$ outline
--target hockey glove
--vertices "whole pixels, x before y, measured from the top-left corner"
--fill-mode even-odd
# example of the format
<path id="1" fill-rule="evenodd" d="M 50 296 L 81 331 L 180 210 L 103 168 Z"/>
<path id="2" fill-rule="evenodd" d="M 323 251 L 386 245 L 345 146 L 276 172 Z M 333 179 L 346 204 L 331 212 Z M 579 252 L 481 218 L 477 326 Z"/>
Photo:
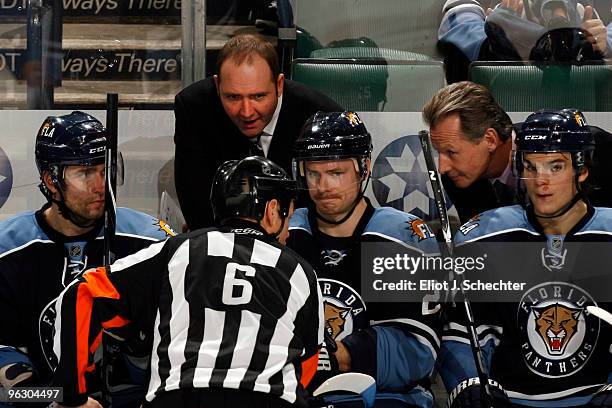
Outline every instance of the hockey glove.
<path id="1" fill-rule="evenodd" d="M 448 408 L 491 408 L 482 399 L 480 383 L 479 378 L 472 378 L 463 381 L 451 392 L 450 392 L 446 406 Z M 493 400 L 493 406 L 496 408 L 509 408 L 512 406 L 505 392 L 501 386 L 494 381 L 489 380 L 490 388 Z"/>
<path id="2" fill-rule="evenodd" d="M 17 385 L 22 386 L 26 386 L 35 379 L 35 372 L 31 366 L 21 362 L 10 364 L 0 368 L 0 385 L 7 390 L 8 390 Z"/>
<path id="3" fill-rule="evenodd" d="M 340 373 L 338 362 L 334 354 L 337 350 L 337 346 L 335 341 L 329 334 L 327 330 L 325 330 L 325 345 L 321 347 L 318 357 L 317 371 L 314 376 L 308 387 L 311 392 L 315 390 L 327 379 Z"/>
<path id="4" fill-rule="evenodd" d="M 596 392 L 590 402 L 587 404 L 587 408 L 608 408 L 612 407 L 612 385 L 609 384 L 601 388 L 597 393 Z"/>

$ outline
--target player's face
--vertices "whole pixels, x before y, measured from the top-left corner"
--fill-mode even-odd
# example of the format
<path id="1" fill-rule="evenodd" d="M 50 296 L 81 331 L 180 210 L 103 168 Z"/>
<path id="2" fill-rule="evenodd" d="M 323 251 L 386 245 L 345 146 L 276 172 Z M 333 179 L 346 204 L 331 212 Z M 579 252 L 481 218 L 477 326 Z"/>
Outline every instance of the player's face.
<path id="1" fill-rule="evenodd" d="M 432 144 L 439 153 L 439 172 L 448 176 L 457 187 L 462 188 L 466 188 L 480 178 L 484 176 L 490 163 L 492 156 L 484 137 L 475 142 L 466 138 L 461 128 L 461 121 L 458 114 L 451 114 L 441 120 L 434 126 L 430 130 Z"/>
<path id="2" fill-rule="evenodd" d="M 284 79 L 282 73 L 277 79 L 273 78 L 272 71 L 264 59 L 258 56 L 253 56 L 251 60 L 247 60 L 239 65 L 231 58 L 225 61 L 220 68 L 220 74 L 215 79 L 221 102 L 226 113 L 237 128 L 247 137 L 255 137 L 261 134 L 263 130 L 271 120 L 278 103 L 278 97 L 282 94 Z"/>
<path id="3" fill-rule="evenodd" d="M 93 221 L 102 217 L 104 211 L 105 187 L 105 167 L 103 163 L 95 166 L 67 166 L 64 171 L 64 186 L 63 191 L 65 203 L 69 209 L 84 220 Z"/>
<path id="4" fill-rule="evenodd" d="M 561 212 L 564 208 L 573 198 L 577 192 L 577 187 L 575 181 L 575 171 L 573 167 L 570 153 L 530 153 L 524 155 L 523 162 L 523 172 L 521 176 L 525 184 L 529 198 L 533 206 L 536 215 L 547 216 L 553 216 Z M 582 174 L 579 178 L 579 182 L 585 181 L 587 174 Z"/>
<path id="5" fill-rule="evenodd" d="M 358 173 L 356 160 L 352 159 L 335 161 L 319 161 L 305 162 L 305 176 L 311 199 L 314 201 L 318 213 L 329 218 L 340 218 L 351 209 L 360 191 L 361 185 L 361 180 Z"/>

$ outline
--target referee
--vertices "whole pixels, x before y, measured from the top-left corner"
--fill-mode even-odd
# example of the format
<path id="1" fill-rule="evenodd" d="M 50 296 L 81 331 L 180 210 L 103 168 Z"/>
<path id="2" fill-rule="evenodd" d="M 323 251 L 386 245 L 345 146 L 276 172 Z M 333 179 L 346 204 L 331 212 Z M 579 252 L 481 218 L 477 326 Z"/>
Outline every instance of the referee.
<path id="1" fill-rule="evenodd" d="M 98 402 L 88 397 L 85 377 L 93 363 L 93 356 L 103 329 L 119 337 L 123 327 L 133 323 L 143 323 L 152 332 L 151 375 L 144 407 L 303 407 L 307 405 L 304 389 L 316 370 L 318 349 L 323 340 L 323 316 L 321 296 L 314 271 L 304 260 L 283 245 L 288 233 L 288 218 L 292 215 L 297 186 L 279 166 L 264 158 L 249 157 L 240 161 L 226 161 L 216 172 L 211 193 L 211 201 L 218 228 L 197 230 L 153 245 L 131 256 L 116 261 L 107 272 L 104 268 L 92 269 L 70 285 L 58 300 L 54 349 L 59 361 L 54 380 L 54 386 L 64 387 L 64 406 L 100 407 Z"/>

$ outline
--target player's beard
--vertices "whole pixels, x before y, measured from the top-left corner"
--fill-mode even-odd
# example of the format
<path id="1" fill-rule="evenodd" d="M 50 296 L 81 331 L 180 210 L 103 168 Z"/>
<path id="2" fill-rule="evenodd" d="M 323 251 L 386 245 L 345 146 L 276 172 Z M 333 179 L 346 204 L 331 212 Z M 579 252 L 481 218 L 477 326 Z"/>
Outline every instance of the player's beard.
<path id="1" fill-rule="evenodd" d="M 88 201 L 84 204 L 81 200 L 76 204 L 72 202 L 66 202 L 65 204 L 71 212 L 72 222 L 79 226 L 87 226 L 95 224 L 104 214 L 104 203 L 103 197 Z"/>

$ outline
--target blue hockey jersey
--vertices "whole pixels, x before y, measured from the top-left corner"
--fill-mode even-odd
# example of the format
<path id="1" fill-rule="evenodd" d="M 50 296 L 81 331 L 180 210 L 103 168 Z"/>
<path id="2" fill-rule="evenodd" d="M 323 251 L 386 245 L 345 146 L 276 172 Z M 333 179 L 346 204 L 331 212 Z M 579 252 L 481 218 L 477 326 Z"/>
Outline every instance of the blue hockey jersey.
<path id="1" fill-rule="evenodd" d="M 612 240 L 612 209 L 588 207 L 587 214 L 565 235 L 545 234 L 532 212 L 517 206 L 510 206 L 484 212 L 463 225 L 455 236 L 457 256 L 478 244 L 487 243 L 488 265 L 494 269 L 496 264 L 515 271 L 517 275 L 526 273 L 536 276 L 547 276 L 552 272 L 566 276 L 564 280 L 546 281 L 525 288 L 517 302 L 472 303 L 478 338 L 487 362 L 490 378 L 501 384 L 513 402 L 520 405 L 543 407 L 572 407 L 585 404 L 600 387 L 610 381 L 612 328 L 587 312 L 586 306 L 595 305 L 610 310 L 610 299 L 597 290 L 597 285 L 607 285 L 601 280 L 604 275 L 592 273 L 598 262 L 611 263 L 604 259 L 610 256 L 610 251 L 602 251 Z M 467 322 L 462 308 L 456 308 L 449 312 L 451 317 L 443 332 L 440 360 L 440 372 L 450 394 L 464 380 L 477 376 L 466 327 Z M 524 243 L 519 254 L 507 253 L 503 243 Z"/>
<path id="2" fill-rule="evenodd" d="M 288 244 L 308 261 L 317 272 L 324 301 L 326 329 L 335 340 L 344 342 L 352 357 L 352 370 L 368 374 L 376 378 L 378 393 L 399 393 L 402 398 L 419 407 L 431 407 L 434 401 L 428 389 L 429 381 L 439 349 L 440 308 L 429 309 L 420 303 L 407 303 L 364 302 L 360 295 L 361 289 L 361 252 L 363 243 L 378 242 L 401 246 L 403 251 L 414 256 L 439 254 L 439 249 L 433 234 L 422 220 L 410 214 L 386 207 L 376 209 L 368 202 L 368 206 L 352 237 L 331 237 L 318 230 L 315 215 L 306 208 L 297 209 L 290 221 L 290 237 Z"/>
<path id="3" fill-rule="evenodd" d="M 9 346 L 0 348 L 0 366 L 23 359 L 23 355 L 16 354 L 14 348 L 25 350 L 43 384 L 49 379 L 56 363 L 53 351 L 53 332 L 55 317 L 55 300 L 69 283 L 87 269 L 102 265 L 103 255 L 103 230 L 101 221 L 90 233 L 74 237 L 67 237 L 54 230 L 46 223 L 43 214 L 48 204 L 40 210 L 22 213 L 0 223 L 0 311 L 0 346 Z M 143 213 L 125 208 L 117 208 L 116 237 L 114 247 L 117 258 L 124 257 L 175 233 L 162 221 Z"/>

